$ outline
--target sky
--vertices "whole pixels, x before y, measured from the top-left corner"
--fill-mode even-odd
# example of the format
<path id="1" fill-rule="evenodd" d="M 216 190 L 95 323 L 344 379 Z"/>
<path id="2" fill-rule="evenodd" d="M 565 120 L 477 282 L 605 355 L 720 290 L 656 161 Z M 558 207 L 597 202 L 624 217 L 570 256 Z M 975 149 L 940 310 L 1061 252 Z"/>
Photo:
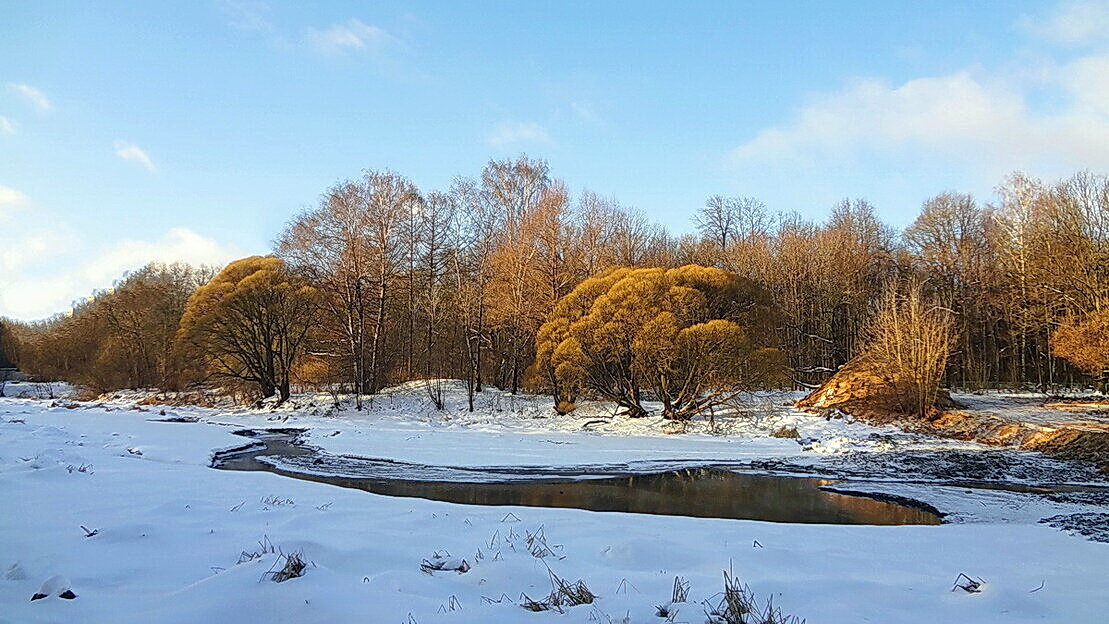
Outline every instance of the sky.
<path id="1" fill-rule="evenodd" d="M 843 197 L 866 197 L 894 227 L 910 224 L 924 199 L 947 190 L 970 192 L 987 202 L 1007 173 L 1018 170 L 1050 180 L 1081 170 L 1109 173 L 1109 1 L 749 2 L 287 2 L 271 0 L 69 2 L 0 0 L 0 316 L 27 320 L 48 317 L 151 260 L 219 264 L 243 255 L 266 252 L 290 216 L 315 204 L 330 185 L 371 168 L 402 172 L 425 191 L 446 188 L 456 175 L 477 176 L 487 160 L 525 154 L 546 160 L 575 193 L 588 189 L 639 209 L 677 233 L 692 229 L 690 217 L 711 194 L 756 196 L 773 209 L 820 220 Z"/>

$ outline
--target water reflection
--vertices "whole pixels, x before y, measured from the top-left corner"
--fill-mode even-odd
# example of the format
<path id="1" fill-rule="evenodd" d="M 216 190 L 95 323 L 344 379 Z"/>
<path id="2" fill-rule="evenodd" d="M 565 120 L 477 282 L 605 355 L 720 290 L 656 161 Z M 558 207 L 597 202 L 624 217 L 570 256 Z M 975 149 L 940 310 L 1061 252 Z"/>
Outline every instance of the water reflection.
<path id="1" fill-rule="evenodd" d="M 370 462 L 366 477 L 323 476 L 286 470 L 257 460 L 259 456 L 306 459 L 316 454 L 315 450 L 298 445 L 287 436 L 260 436 L 266 447 L 223 457 L 216 464 L 217 468 L 235 470 L 263 470 L 296 478 L 363 490 L 388 496 L 415 497 L 461 504 L 575 508 L 588 510 L 802 523 L 889 525 L 917 524 L 932 525 L 941 523 L 937 514 L 896 503 L 824 491 L 819 488 L 833 481 L 821 479 L 742 474 L 710 468 L 689 469 L 650 474 L 556 481 L 541 479 L 478 483 L 436 480 L 415 480 L 381 477 L 372 468 L 393 467 L 386 471 L 395 478 L 401 466 L 390 462 Z"/>

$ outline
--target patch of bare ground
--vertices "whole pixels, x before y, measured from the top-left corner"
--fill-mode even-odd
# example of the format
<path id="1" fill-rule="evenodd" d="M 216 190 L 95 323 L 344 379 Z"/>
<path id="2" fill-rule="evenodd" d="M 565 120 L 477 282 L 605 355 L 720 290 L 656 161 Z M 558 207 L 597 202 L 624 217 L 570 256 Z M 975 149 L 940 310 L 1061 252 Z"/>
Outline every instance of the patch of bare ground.
<path id="1" fill-rule="evenodd" d="M 799 409 L 829 415 L 846 414 L 862 421 L 874 424 L 895 424 L 907 430 L 1000 446 L 1041 452 L 1066 460 L 1091 462 L 1104 472 L 1109 472 L 1109 421 L 1105 420 L 1106 403 L 1104 399 L 1044 401 L 1035 418 L 1023 418 L 1017 409 L 1010 416 L 1002 409 L 977 410 L 958 403 L 942 390 L 934 408 L 922 418 L 907 418 L 889 385 L 867 368 L 864 362 L 857 358 L 850 361 L 818 388 L 795 404 Z"/>
<path id="2" fill-rule="evenodd" d="M 996 446 L 1013 447 L 1045 453 L 1066 460 L 1083 461 L 1093 463 L 1103 471 L 1109 472 L 1109 425 L 1097 422 L 1070 419 L 1044 423 L 1033 423 L 965 410 L 944 411 L 932 420 L 915 424 L 916 429 L 954 438 L 977 441 Z"/>
<path id="3" fill-rule="evenodd" d="M 1109 542 L 1109 513 L 1091 512 L 1057 515 L 1040 520 L 1040 522 L 1069 533 L 1086 537 L 1092 541 Z"/>

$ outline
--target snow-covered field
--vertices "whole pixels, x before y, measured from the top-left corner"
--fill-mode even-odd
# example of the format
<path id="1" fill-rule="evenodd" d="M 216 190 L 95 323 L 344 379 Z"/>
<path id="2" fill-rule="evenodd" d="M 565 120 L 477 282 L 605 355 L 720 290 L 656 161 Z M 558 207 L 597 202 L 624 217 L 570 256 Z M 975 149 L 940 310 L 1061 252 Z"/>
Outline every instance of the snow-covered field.
<path id="1" fill-rule="evenodd" d="M 370 410 L 334 409 L 329 395 L 298 397 L 292 405 L 262 410 L 137 406 L 138 393 L 95 404 L 0 398 L 0 622 L 538 622 L 662 622 L 654 608 L 669 601 L 675 574 L 690 580 L 691 592 L 674 621 L 704 622 L 703 602 L 722 590 L 721 571 L 730 567 L 757 595 L 811 622 L 1102 622 L 1108 609 L 1109 547 L 1037 522 L 1060 513 L 1103 513 L 1105 501 L 935 485 L 961 474 L 1024 482 L 1099 481 L 1091 470 L 1037 456 L 794 413 L 785 395 L 754 400 L 751 414 L 719 424 L 697 423 L 684 433 L 666 434 L 658 420 L 611 417 L 605 405 L 590 405 L 569 416 L 554 417 L 545 401 L 487 392 L 475 414 L 464 411 L 457 387 L 451 388 L 447 412 L 435 412 L 418 384 L 378 396 Z M 250 442 L 231 432 L 241 428 L 290 427 L 307 429 L 307 442 L 325 452 L 456 467 L 579 467 L 636 471 L 714 463 L 779 472 L 831 474 L 852 477 L 835 487 L 910 495 L 954 514 L 949 525 L 892 527 L 784 524 L 537 508 L 480 507 L 382 496 L 260 472 L 219 471 L 208 467 L 214 452 Z M 570 581 L 583 580 L 598 597 L 594 604 L 535 614 L 519 607 L 521 593 L 540 600 L 551 590 L 549 570 Z M 279 557 L 282 553 L 301 552 L 311 564 L 303 577 L 276 584 L 263 577 Z M 77 599 L 28 600 L 53 575 L 66 576 Z M 421 573 L 420 562 L 438 553 L 468 560 L 470 571 Z M 960 572 L 987 580 L 979 594 L 950 590 Z M 528 536 L 537 536 L 550 547 L 546 557 L 529 554 Z M 800 440 L 768 435 L 784 426 L 797 428 Z M 174 416 L 199 422 L 152 422 Z"/>

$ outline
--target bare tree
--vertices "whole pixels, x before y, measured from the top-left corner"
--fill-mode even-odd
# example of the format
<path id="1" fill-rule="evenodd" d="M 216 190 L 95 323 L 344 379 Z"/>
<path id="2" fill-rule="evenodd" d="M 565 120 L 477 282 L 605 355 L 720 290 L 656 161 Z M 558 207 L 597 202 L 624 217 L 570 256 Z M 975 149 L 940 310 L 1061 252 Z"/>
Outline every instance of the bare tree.
<path id="1" fill-rule="evenodd" d="M 380 390 L 383 380 L 383 349 L 386 338 L 386 307 L 396 273 L 401 246 L 397 240 L 404 217 L 411 213 L 422 200 L 416 188 L 408 179 L 391 172 L 366 172 L 362 182 L 366 197 L 368 241 L 374 304 L 370 341 L 369 385 L 367 391 L 372 394 Z"/>
<path id="2" fill-rule="evenodd" d="M 953 313 L 925 296 L 920 283 L 914 282 L 902 288 L 890 284 L 881 299 L 864 331 L 864 345 L 862 353 L 872 371 L 894 389 L 903 409 L 908 415 L 924 417 L 935 404 L 945 368 L 954 343 Z"/>
<path id="3" fill-rule="evenodd" d="M 333 337 L 323 342 L 316 355 L 342 360 L 349 372 L 357 410 L 362 408 L 362 394 L 368 382 L 366 367 L 369 330 L 371 316 L 369 295 L 373 260 L 368 240 L 371 235 L 368 200 L 365 188 L 356 181 L 338 183 L 326 192 L 317 208 L 298 215 L 286 228 L 277 242 L 278 251 L 290 264 L 303 273 L 324 292 L 323 304 Z"/>

